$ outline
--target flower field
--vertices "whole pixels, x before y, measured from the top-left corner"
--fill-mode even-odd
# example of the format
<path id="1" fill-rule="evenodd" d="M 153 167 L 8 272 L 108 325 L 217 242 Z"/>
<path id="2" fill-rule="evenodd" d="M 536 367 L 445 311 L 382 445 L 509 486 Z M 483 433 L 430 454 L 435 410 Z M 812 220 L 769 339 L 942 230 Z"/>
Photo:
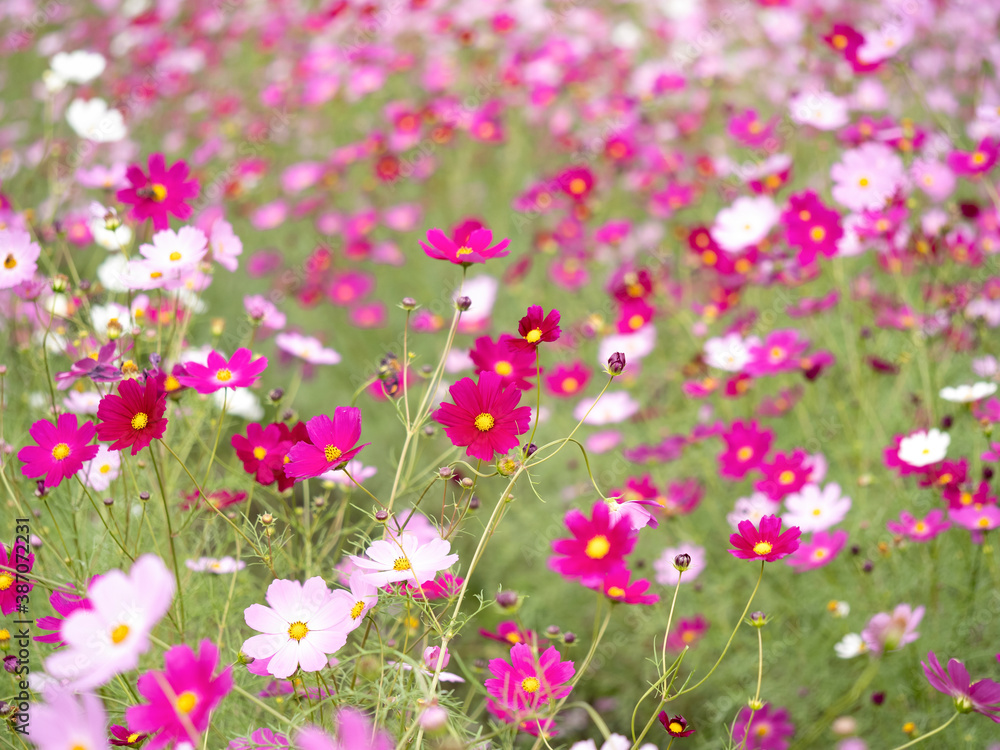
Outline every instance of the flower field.
<path id="1" fill-rule="evenodd" d="M 665 750 L 876 750 L 912 747 L 1000 750 L 1000 441 L 1000 344 L 1000 2 L 914 0 L 618 0 L 207 0 L 0 0 L 0 508 L 0 747 L 47 750 L 403 750 Z"/>

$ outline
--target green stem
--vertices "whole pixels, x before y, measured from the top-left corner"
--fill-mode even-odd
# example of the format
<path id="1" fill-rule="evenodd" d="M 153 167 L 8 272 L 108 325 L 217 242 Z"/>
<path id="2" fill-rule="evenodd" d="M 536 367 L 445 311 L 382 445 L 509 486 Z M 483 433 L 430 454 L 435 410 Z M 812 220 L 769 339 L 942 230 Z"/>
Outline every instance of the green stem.
<path id="1" fill-rule="evenodd" d="M 178 628 L 182 641 L 184 637 L 184 600 L 177 557 L 170 510 L 168 504 L 167 495 L 154 451 L 151 446 L 149 451 L 160 491 L 168 530 L 168 538 L 176 580 L 178 600 Z"/>
<path id="2" fill-rule="evenodd" d="M 946 728 L 959 716 L 959 712 L 955 712 L 948 721 L 935 729 L 896 748 L 893 750 L 901 750 L 913 746 L 942 731 Z"/>
<path id="3" fill-rule="evenodd" d="M 224 398 L 222 408 L 219 416 L 215 440 L 209 459 L 206 471 L 205 478 L 202 483 L 202 486 L 207 486 L 212 466 L 215 458 L 221 434 L 222 425 L 225 417 L 228 395 L 228 388 L 223 388 Z M 208 502 L 208 497 L 202 497 L 203 501 Z"/>

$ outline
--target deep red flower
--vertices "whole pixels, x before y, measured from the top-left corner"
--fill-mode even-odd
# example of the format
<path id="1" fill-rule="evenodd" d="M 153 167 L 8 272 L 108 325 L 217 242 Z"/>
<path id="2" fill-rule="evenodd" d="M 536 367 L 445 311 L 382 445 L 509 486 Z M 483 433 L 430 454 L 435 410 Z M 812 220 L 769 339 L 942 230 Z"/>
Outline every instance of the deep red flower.
<path id="1" fill-rule="evenodd" d="M 760 560 L 772 562 L 782 558 L 796 551 L 799 546 L 800 529 L 794 525 L 781 534 L 782 519 L 774 515 L 768 515 L 761 518 L 758 529 L 750 520 L 741 521 L 738 525 L 739 533 L 731 534 L 730 541 L 734 548 L 728 551 L 739 559 Z"/>
<path id="2" fill-rule="evenodd" d="M 432 417 L 444 426 L 446 434 L 455 446 L 466 447 L 468 456 L 491 462 L 496 451 L 503 454 L 519 445 L 518 436 L 528 431 L 532 410 L 527 406 L 518 406 L 521 393 L 516 387 L 504 386 L 502 378 L 495 373 L 483 372 L 475 384 L 471 378 L 463 378 L 448 390 L 455 404 L 443 403 Z"/>
<path id="3" fill-rule="evenodd" d="M 559 326 L 560 314 L 558 310 L 553 309 L 545 316 L 542 306 L 532 305 L 527 309 L 527 313 L 519 322 L 518 331 L 521 339 L 511 338 L 509 345 L 512 349 L 534 351 L 541 342 L 555 342 L 562 332 Z"/>
<path id="4" fill-rule="evenodd" d="M 671 737 L 687 737 L 694 733 L 695 729 L 688 729 L 688 722 L 681 716 L 670 717 L 665 711 L 661 711 L 657 718 Z"/>
<path id="5" fill-rule="evenodd" d="M 124 380 L 118 386 L 118 395 L 108 394 L 100 400 L 97 414 L 99 421 L 97 428 L 98 439 L 102 441 L 113 441 L 110 450 L 121 450 L 131 446 L 131 455 L 135 455 L 143 448 L 147 447 L 153 439 L 162 438 L 169 420 L 164 418 L 166 395 L 158 391 L 155 379 L 149 377 L 144 388 L 133 380 Z"/>
<path id="6" fill-rule="evenodd" d="M 279 423 L 269 425 L 265 428 L 259 423 L 248 424 L 246 436 L 238 434 L 231 437 L 231 444 L 242 463 L 246 472 L 254 475 L 257 482 L 265 486 L 272 484 L 276 477 L 276 472 L 283 469 L 284 459 L 292 445 L 282 432 L 281 427 L 289 428 Z"/>
<path id="7" fill-rule="evenodd" d="M 163 154 L 153 153 L 148 158 L 148 177 L 138 164 L 130 165 L 126 175 L 132 186 L 118 191 L 116 196 L 119 201 L 132 205 L 130 216 L 139 222 L 150 218 L 156 230 L 169 229 L 169 213 L 183 221 L 191 217 L 194 208 L 187 202 L 199 195 L 199 184 L 197 180 L 188 180 L 189 167 L 184 160 L 176 161 L 168 170 Z"/>

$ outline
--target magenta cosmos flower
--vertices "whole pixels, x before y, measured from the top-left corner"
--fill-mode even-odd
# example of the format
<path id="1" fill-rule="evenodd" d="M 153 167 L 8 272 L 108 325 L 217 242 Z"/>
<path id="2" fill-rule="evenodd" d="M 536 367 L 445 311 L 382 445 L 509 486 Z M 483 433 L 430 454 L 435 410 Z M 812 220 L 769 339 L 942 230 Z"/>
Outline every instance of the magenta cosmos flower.
<path id="1" fill-rule="evenodd" d="M 33 589 L 34 581 L 18 575 L 18 567 L 21 566 L 22 572 L 31 572 L 34 562 L 34 555 L 30 553 L 23 540 L 17 540 L 8 553 L 7 548 L 0 542 L 0 612 L 7 616 L 17 611 L 19 593 L 24 594 L 29 592 Z M 18 592 L 18 584 L 28 587 Z M 26 565 L 28 570 L 22 570 Z"/>
<path id="2" fill-rule="evenodd" d="M 456 447 L 466 447 L 468 456 L 491 462 L 496 451 L 503 454 L 519 445 L 518 436 L 528 431 L 532 410 L 527 406 L 518 406 L 521 394 L 519 388 L 509 385 L 504 388 L 502 378 L 495 373 L 483 372 L 475 384 L 471 378 L 463 378 L 448 390 L 455 404 L 443 403 L 432 417 L 444 426 L 446 435 Z"/>
<path id="3" fill-rule="evenodd" d="M 748 424 L 737 420 L 728 430 L 721 435 L 727 449 L 719 456 L 720 476 L 736 480 L 744 478 L 748 472 L 760 466 L 770 450 L 774 437 L 773 431 L 760 428 L 757 422 L 753 421 Z"/>
<path id="4" fill-rule="evenodd" d="M 169 228 L 169 213 L 183 221 L 191 217 L 193 210 L 188 201 L 198 196 L 199 188 L 198 180 L 188 180 L 189 167 L 183 159 L 166 168 L 164 155 L 156 152 L 148 157 L 148 176 L 137 163 L 130 166 L 125 175 L 132 186 L 118 191 L 116 197 L 120 202 L 132 205 L 130 216 L 138 222 L 150 218 L 156 231 Z"/>
<path id="5" fill-rule="evenodd" d="M 419 243 L 429 258 L 446 260 L 452 263 L 467 266 L 474 263 L 482 263 L 490 259 L 504 257 L 509 253 L 506 249 L 509 244 L 509 239 L 505 239 L 495 245 L 491 246 L 492 234 L 490 230 L 483 228 L 472 231 L 465 242 L 459 245 L 450 238 L 441 230 L 436 228 L 428 231 L 427 235 L 428 245 L 422 239 Z"/>
<path id="6" fill-rule="evenodd" d="M 896 535 L 905 537 L 915 542 L 927 542 L 950 528 L 952 523 L 944 519 L 944 511 L 936 509 L 929 512 L 925 518 L 919 520 L 905 510 L 900 513 L 899 521 L 888 521 L 886 525 L 888 530 Z"/>
<path id="7" fill-rule="evenodd" d="M 848 533 L 842 530 L 831 533 L 824 531 L 817 531 L 808 543 L 802 543 L 796 551 L 786 559 L 786 563 L 800 572 L 817 569 L 831 563 L 843 548 L 848 538 Z"/>
<path id="8" fill-rule="evenodd" d="M 118 387 L 118 395 L 110 394 L 103 397 L 98 406 L 97 436 L 101 441 L 113 441 L 110 449 L 119 451 L 129 447 L 133 456 L 149 445 L 152 440 L 161 438 L 165 432 L 168 420 L 163 417 L 166 407 L 166 394 L 159 392 L 154 378 L 148 378 L 144 388 L 134 380 L 123 380 Z"/>
<path id="9" fill-rule="evenodd" d="M 555 342 L 562 332 L 559 326 L 560 314 L 558 310 L 552 309 L 546 316 L 542 307 L 537 305 L 532 305 L 527 309 L 527 313 L 519 322 L 518 332 L 521 338 L 511 340 L 509 346 L 513 349 L 534 351 L 541 342 Z"/>
<path id="10" fill-rule="evenodd" d="M 794 734 L 795 728 L 788 719 L 788 711 L 783 708 L 774 709 L 766 703 L 762 708 L 754 712 L 746 706 L 741 710 L 733 730 L 733 738 L 739 747 L 744 747 L 748 750 L 785 750 L 789 747 L 788 739 Z"/>
<path id="11" fill-rule="evenodd" d="M 396 744 L 388 734 L 375 728 L 365 715 L 353 708 L 348 707 L 340 710 L 337 715 L 337 726 L 336 739 L 317 727 L 306 727 L 295 738 L 296 747 L 300 750 L 392 750 Z"/>
<path id="12" fill-rule="evenodd" d="M 519 715 L 535 712 L 539 707 L 553 700 L 558 700 L 569 694 L 571 686 L 565 685 L 575 674 L 574 662 L 569 661 L 563 662 L 555 646 L 538 655 L 527 644 L 516 644 L 510 650 L 510 663 L 501 658 L 490 660 L 489 669 L 494 678 L 485 680 L 485 686 L 489 696 L 488 705 L 493 713 L 508 720 Z"/>
<path id="13" fill-rule="evenodd" d="M 758 529 L 751 520 L 743 520 L 738 525 L 739 533 L 731 534 L 730 541 L 734 548 L 728 551 L 739 559 L 758 560 L 772 562 L 782 558 L 796 551 L 799 547 L 800 528 L 794 526 L 781 533 L 782 520 L 774 515 L 762 516 Z"/>
<path id="14" fill-rule="evenodd" d="M 304 582 L 277 579 L 269 585 L 266 595 L 268 606 L 253 604 L 244 611 L 246 625 L 262 633 L 246 640 L 241 650 L 254 659 L 268 659 L 268 672 L 279 679 L 288 678 L 299 668 L 307 672 L 319 671 L 328 665 L 328 655 L 339 650 L 347 641 L 349 613 L 338 598 L 334 600 L 322 577 L 313 577 Z"/>
<path id="15" fill-rule="evenodd" d="M 997 162 L 1000 157 L 1000 139 L 995 139 L 991 137 L 986 137 L 981 140 L 976 149 L 972 152 L 952 151 L 947 158 L 947 164 L 956 174 L 967 177 L 983 174 L 992 168 Z"/>
<path id="16" fill-rule="evenodd" d="M 153 734 L 146 750 L 158 750 L 174 742 L 188 741 L 193 744 L 197 743 L 200 733 L 207 729 L 211 713 L 232 688 L 231 667 L 226 667 L 220 674 L 215 674 L 219 659 L 218 649 L 207 639 L 202 641 L 197 654 L 187 645 L 183 644 L 172 647 L 164 655 L 164 672 L 146 672 L 137 681 L 138 692 L 148 702 L 125 709 L 125 718 L 132 730 Z"/>
<path id="17" fill-rule="evenodd" d="M 55 424 L 46 420 L 38 420 L 28 431 L 37 444 L 23 447 L 18 454 L 18 459 L 25 463 L 20 469 L 25 477 L 45 477 L 44 487 L 55 487 L 82 469 L 83 463 L 94 458 L 99 450 L 99 445 L 89 445 L 95 434 L 95 426 L 88 420 L 78 426 L 78 417 L 74 414 L 62 414 Z"/>
<path id="18" fill-rule="evenodd" d="M 933 688 L 952 697 L 957 711 L 964 713 L 977 712 L 989 718 L 996 723 L 1000 723 L 1000 684 L 989 679 L 983 679 L 971 684 L 969 674 L 963 662 L 953 658 L 949 661 L 947 670 L 941 667 L 934 652 L 928 652 L 928 663 L 921 662 L 925 675 Z"/>
<path id="19" fill-rule="evenodd" d="M 266 356 L 252 359 L 253 355 L 248 348 L 239 348 L 229 360 L 214 350 L 208 355 L 207 366 L 192 362 L 183 363 L 186 375 L 177 376 L 177 380 L 183 385 L 188 386 L 203 394 L 209 394 L 225 388 L 251 387 L 258 382 L 260 374 L 266 369 L 268 362 Z"/>
<path id="20" fill-rule="evenodd" d="M 594 503 L 591 520 L 580 511 L 575 509 L 568 512 L 565 517 L 565 523 L 574 538 L 553 540 L 552 547 L 556 555 L 549 559 L 549 568 L 568 579 L 578 578 L 584 586 L 597 588 L 602 585 L 605 576 L 623 566 L 624 557 L 631 552 L 635 545 L 637 537 L 627 523 L 614 523 L 607 506 L 602 500 Z"/>
<path id="21" fill-rule="evenodd" d="M 288 456 L 290 461 L 284 465 L 285 475 L 297 478 L 314 477 L 345 465 L 371 443 L 356 445 L 361 433 L 361 410 L 355 407 L 336 407 L 333 419 L 325 415 L 319 415 L 309 420 L 306 425 L 309 442 L 297 442 L 289 451 Z"/>
<path id="22" fill-rule="evenodd" d="M 623 566 L 605 575 L 600 587 L 606 597 L 613 601 L 628 604 L 638 604 L 649 605 L 657 603 L 660 598 L 658 594 L 645 594 L 650 584 L 648 580 L 642 579 L 631 581 L 631 572 Z"/>
<path id="23" fill-rule="evenodd" d="M 843 236 L 843 230 L 840 224 L 840 216 L 838 212 L 824 205 L 815 192 L 811 190 L 789 196 L 788 210 L 781 215 L 781 220 L 785 227 L 786 239 L 789 245 L 798 248 L 798 263 L 803 266 L 812 264 L 819 254 L 832 258 L 837 253 L 837 243 Z"/>

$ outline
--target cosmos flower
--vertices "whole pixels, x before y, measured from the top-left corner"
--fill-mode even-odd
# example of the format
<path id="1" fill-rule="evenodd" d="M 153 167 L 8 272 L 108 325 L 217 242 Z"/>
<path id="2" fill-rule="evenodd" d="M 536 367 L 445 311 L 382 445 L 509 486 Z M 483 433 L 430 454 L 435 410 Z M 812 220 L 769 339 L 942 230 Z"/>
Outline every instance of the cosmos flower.
<path id="1" fill-rule="evenodd" d="M 679 578 L 681 583 L 692 583 L 706 567 L 706 549 L 700 546 L 685 542 L 678 545 L 665 548 L 653 563 L 657 583 L 667 586 L 676 586 Z M 682 576 L 674 565 L 674 558 L 682 554 L 690 557 L 690 562 Z"/>
<path id="2" fill-rule="evenodd" d="M 119 141 L 126 137 L 127 133 L 122 112 L 116 108 L 109 107 L 106 101 L 98 96 L 87 100 L 75 98 L 66 110 L 66 120 L 79 137 L 98 143 L 110 143 Z"/>
<path id="3" fill-rule="evenodd" d="M 148 157 L 148 174 L 137 164 L 130 165 L 126 174 L 131 186 L 118 191 L 116 196 L 119 201 L 131 205 L 130 217 L 139 222 L 150 219 L 156 231 L 169 228 L 169 214 L 184 222 L 192 215 L 193 209 L 189 202 L 199 195 L 199 182 L 188 179 L 189 167 L 183 159 L 167 168 L 163 154 L 155 152 Z"/>
<path id="4" fill-rule="evenodd" d="M 841 522 L 851 508 L 851 498 L 842 495 L 840 486 L 835 483 L 829 483 L 821 490 L 817 484 L 806 484 L 796 493 L 788 495 L 785 499 L 787 511 L 782 518 L 787 524 L 798 526 L 803 533 L 826 530 Z"/>
<path id="5" fill-rule="evenodd" d="M 945 387 L 940 390 L 939 395 L 944 400 L 955 403 L 970 403 L 982 400 L 996 393 L 998 387 L 996 383 L 978 382 L 970 385 L 962 385 L 954 387 Z"/>
<path id="6" fill-rule="evenodd" d="M 952 151 L 947 158 L 947 164 L 958 175 L 968 177 L 980 175 L 990 171 L 1000 158 L 1000 139 L 987 136 L 981 140 L 973 152 Z"/>
<path id="7" fill-rule="evenodd" d="M 361 411 L 355 407 L 341 407 L 337 406 L 332 421 L 327 415 L 319 415 L 309 420 L 306 425 L 309 440 L 296 443 L 288 452 L 289 461 L 284 465 L 285 475 L 297 478 L 314 477 L 346 464 L 371 443 L 357 445 L 361 432 Z"/>
<path id="8" fill-rule="evenodd" d="M 197 744 L 200 734 L 208 728 L 211 713 L 231 690 L 233 683 L 230 665 L 215 675 L 219 659 L 218 649 L 207 639 L 201 642 L 197 655 L 186 643 L 171 647 L 164 655 L 164 670 L 146 672 L 137 680 L 137 691 L 147 702 L 126 708 L 125 717 L 131 729 L 153 735 L 146 747 L 150 750 L 159 750 L 172 743 L 186 741 Z"/>
<path id="9" fill-rule="evenodd" d="M 644 594 L 650 585 L 648 580 L 640 579 L 635 581 L 631 581 L 631 572 L 623 566 L 607 574 L 599 587 L 593 586 L 603 592 L 606 597 L 615 602 L 630 604 L 637 604 L 650 605 L 659 601 L 660 597 L 656 594 Z"/>
<path id="10" fill-rule="evenodd" d="M 314 337 L 306 336 L 296 333 L 280 333 L 275 338 L 275 342 L 279 349 L 312 364 L 332 365 L 337 364 L 342 360 L 340 354 L 331 348 L 324 347 L 320 341 Z"/>
<path id="11" fill-rule="evenodd" d="M 925 674 L 932 687 L 941 692 L 952 697 L 957 711 L 964 713 L 975 712 L 985 716 L 995 722 L 1000 724 L 1000 683 L 985 678 L 972 683 L 965 665 L 957 659 L 949 660 L 947 669 L 942 668 L 934 652 L 928 652 L 928 663 L 920 662 Z"/>
<path id="12" fill-rule="evenodd" d="M 121 460 L 120 452 L 110 450 L 106 445 L 98 445 L 98 451 L 92 459 L 84 464 L 78 474 L 86 486 L 97 492 L 104 492 L 110 487 L 112 482 L 118 478 Z"/>
<path id="13" fill-rule="evenodd" d="M 767 196 L 749 197 L 744 196 L 737 199 L 730 207 L 722 209 L 718 214 L 711 231 L 711 236 L 725 252 L 734 253 L 741 251 L 762 241 L 778 221 L 780 214 L 773 200 Z"/>
<path id="14" fill-rule="evenodd" d="M 72 690 L 54 688 L 44 694 L 44 701 L 33 701 L 28 704 L 28 720 L 25 724 L 25 735 L 38 750 L 62 750 L 75 747 L 100 749 L 107 747 L 106 715 L 100 696 L 89 692 L 77 697 Z"/>
<path id="15" fill-rule="evenodd" d="M 509 253 L 506 249 L 510 242 L 507 238 L 492 246 L 492 232 L 484 227 L 470 232 L 465 242 L 460 245 L 451 239 L 441 229 L 432 229 L 428 231 L 427 236 L 428 244 L 422 241 L 418 242 L 428 257 L 435 259 L 446 260 L 452 263 L 466 266 L 476 263 L 482 263 L 490 259 L 504 257 Z"/>
<path id="16" fill-rule="evenodd" d="M 901 439 L 898 448 L 898 456 L 899 460 L 911 467 L 922 468 L 938 462 L 945 458 L 950 442 L 950 435 L 935 428 L 928 431 L 917 431 Z"/>
<path id="17" fill-rule="evenodd" d="M 279 579 L 272 581 L 265 596 L 268 606 L 254 603 L 244 611 L 245 624 L 261 633 L 246 640 L 241 650 L 253 659 L 269 659 L 267 667 L 270 674 L 281 679 L 289 677 L 299 668 L 306 672 L 318 671 L 328 666 L 328 655 L 336 652 L 347 642 L 347 614 L 338 601 L 332 599 L 331 593 L 321 577 L 314 577 L 302 582 Z"/>
<path id="18" fill-rule="evenodd" d="M 517 644 L 511 647 L 510 661 L 500 658 L 489 661 L 489 669 L 493 677 L 484 681 L 488 697 L 487 702 L 491 712 L 507 720 L 516 720 L 518 715 L 536 712 L 538 708 L 552 701 L 559 700 L 570 693 L 572 687 L 565 685 L 575 674 L 574 663 L 569 661 L 563 662 L 555 647 L 550 647 L 539 655 L 527 644 Z"/>
<path id="19" fill-rule="evenodd" d="M 670 651 L 681 651 L 687 647 L 693 647 L 705 634 L 709 627 L 708 621 L 701 615 L 697 615 L 690 619 L 684 618 L 680 619 L 667 635 L 666 645 Z"/>
<path id="20" fill-rule="evenodd" d="M 152 440 L 162 438 L 168 422 L 164 417 L 166 394 L 159 392 L 154 379 L 148 378 L 144 387 L 132 379 L 123 380 L 118 386 L 118 394 L 108 394 L 101 399 L 98 409 L 97 435 L 101 441 L 114 441 L 109 450 L 120 451 L 131 446 L 131 455 L 137 455 L 140 450 L 148 446 Z"/>
<path id="21" fill-rule="evenodd" d="M 773 562 L 794 552 L 799 548 L 800 529 L 794 525 L 781 534 L 782 519 L 771 514 L 762 518 L 757 529 L 751 521 L 741 521 L 738 527 L 739 533 L 731 535 L 730 542 L 735 547 L 728 552 L 741 559 L 758 560 Z"/>
<path id="22" fill-rule="evenodd" d="M 688 724 L 684 717 L 678 715 L 671 717 L 664 711 L 661 711 L 657 718 L 671 737 L 685 737 L 689 736 L 695 732 L 695 728 L 688 728 Z"/>
<path id="23" fill-rule="evenodd" d="M 458 555 L 450 552 L 450 542 L 437 538 L 422 544 L 416 536 L 404 533 L 396 539 L 375 541 L 366 549 L 364 557 L 350 556 L 351 562 L 364 571 L 364 580 L 376 586 L 383 586 L 388 583 L 397 582 L 411 582 L 422 584 L 433 579 L 438 572 L 446 569 L 458 562 Z"/>
<path id="24" fill-rule="evenodd" d="M 720 434 L 727 448 L 718 458 L 720 466 L 719 472 L 722 477 L 737 480 L 744 478 L 747 473 L 761 465 L 766 458 L 774 438 L 774 431 L 767 429 L 761 429 L 755 420 L 748 424 L 738 420 L 730 426 L 729 430 Z"/>
<path id="25" fill-rule="evenodd" d="M 585 389 L 592 373 L 581 360 L 569 363 L 559 363 L 552 367 L 545 375 L 543 381 L 547 388 L 548 392 L 557 397 L 564 398 L 574 396 Z"/>
<path id="26" fill-rule="evenodd" d="M 0 290 L 9 289 L 32 279 L 37 269 L 37 261 L 41 252 L 40 246 L 31 240 L 31 236 L 28 232 L 10 228 L 0 228 Z"/>
<path id="27" fill-rule="evenodd" d="M 606 575 L 622 566 L 624 557 L 631 552 L 638 538 L 629 524 L 612 522 L 609 509 L 603 501 L 594 503 L 590 520 L 579 510 L 570 510 L 565 517 L 565 523 L 573 538 L 557 539 L 552 542 L 552 549 L 556 553 L 549 561 L 549 567 L 567 579 L 579 579 L 584 586 L 592 587 L 601 583 Z"/>
<path id="28" fill-rule="evenodd" d="M 534 351 L 520 349 L 515 346 L 519 339 L 507 334 L 502 334 L 496 342 L 488 336 L 478 337 L 468 355 L 475 367 L 475 374 L 480 375 L 485 372 L 492 372 L 501 377 L 504 385 L 515 384 L 519 390 L 528 390 L 535 386 L 532 379 L 537 375 Z"/>
<path id="29" fill-rule="evenodd" d="M 748 750 L 785 750 L 789 747 L 788 739 L 794 734 L 795 728 L 789 720 L 787 709 L 781 708 L 776 709 L 769 704 L 755 711 L 747 706 L 742 708 L 736 720 L 732 734 L 733 740 L 737 747 L 744 747 Z"/>
<path id="30" fill-rule="evenodd" d="M 553 342 L 559 339 L 561 331 L 559 326 L 560 314 L 558 310 L 552 309 L 545 315 L 542 306 L 533 305 L 528 308 L 527 313 L 519 322 L 518 331 L 521 338 L 510 341 L 509 346 L 514 349 L 534 351 L 543 342 Z"/>
<path id="31" fill-rule="evenodd" d="M 28 431 L 37 444 L 23 447 L 18 453 L 18 459 L 24 462 L 20 472 L 27 477 L 44 477 L 44 487 L 56 487 L 64 480 L 82 470 L 84 463 L 94 458 L 98 454 L 99 446 L 90 444 L 95 434 L 94 424 L 88 420 L 79 425 L 76 414 L 62 414 L 55 423 L 45 420 L 37 420 Z"/>
<path id="32" fill-rule="evenodd" d="M 778 452 L 771 461 L 762 463 L 759 468 L 764 477 L 754 485 L 756 489 L 764 493 L 771 499 L 777 501 L 799 491 L 809 480 L 813 471 L 812 459 L 804 451 L 797 449 L 790 455 Z"/>
<path id="33" fill-rule="evenodd" d="M 442 403 L 439 409 L 434 412 L 433 418 L 445 428 L 445 433 L 456 447 L 465 447 L 468 456 L 486 461 L 492 461 L 495 453 L 505 454 L 512 449 L 519 446 L 518 436 L 528 431 L 531 415 L 531 407 L 518 405 L 522 391 L 511 385 L 504 386 L 502 378 L 495 373 L 483 372 L 476 383 L 470 378 L 463 378 L 448 390 L 455 403 Z"/>
<path id="34" fill-rule="evenodd" d="M 944 511 L 939 509 L 929 511 L 925 518 L 917 519 L 906 511 L 900 512 L 899 521 L 888 521 L 886 525 L 888 530 L 894 534 L 905 537 L 916 542 L 927 542 L 951 527 L 951 523 L 944 519 Z"/>
<path id="35" fill-rule="evenodd" d="M 370 721 L 357 709 L 346 707 L 339 710 L 337 714 L 337 726 L 336 739 L 317 727 L 305 727 L 295 737 L 295 747 L 299 750 L 393 750 L 395 743 L 386 732 L 375 729 Z"/>
<path id="36" fill-rule="evenodd" d="M 897 606 L 892 613 L 878 613 L 871 618 L 861 634 L 867 649 L 874 653 L 879 653 L 895 651 L 916 640 L 920 636 L 916 630 L 926 610 L 922 605 L 912 609 L 909 604 L 904 603 Z"/>
<path id="37" fill-rule="evenodd" d="M 817 569 L 831 563 L 843 548 L 848 538 L 847 531 L 836 531 L 831 534 L 824 531 L 817 531 L 808 542 L 803 542 L 793 554 L 786 558 L 785 562 L 800 572 Z"/>
<path id="38" fill-rule="evenodd" d="M 251 350 L 240 347 L 228 360 L 221 354 L 213 350 L 208 356 L 207 365 L 202 365 L 196 362 L 184 362 L 184 368 L 187 374 L 176 377 L 181 384 L 192 388 L 202 394 L 208 394 L 224 388 L 232 388 L 251 387 L 257 383 L 262 372 L 267 368 L 268 360 L 264 355 L 254 360 Z"/>

